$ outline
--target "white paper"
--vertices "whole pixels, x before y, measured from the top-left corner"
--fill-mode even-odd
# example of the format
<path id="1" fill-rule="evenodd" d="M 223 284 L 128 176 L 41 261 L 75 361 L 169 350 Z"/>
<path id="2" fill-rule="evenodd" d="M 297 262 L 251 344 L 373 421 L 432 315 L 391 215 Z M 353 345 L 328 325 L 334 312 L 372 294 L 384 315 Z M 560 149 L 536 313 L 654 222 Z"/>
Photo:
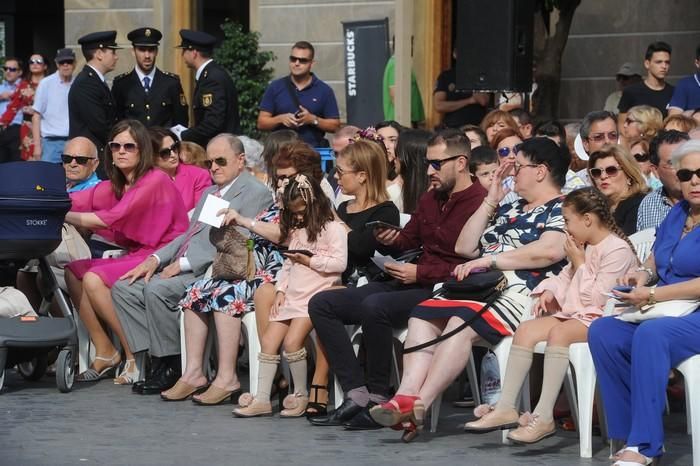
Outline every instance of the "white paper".
<path id="1" fill-rule="evenodd" d="M 174 126 L 169 129 L 174 133 L 175 133 L 178 138 L 178 139 L 182 140 L 181 135 L 183 131 L 188 129 L 188 128 L 180 124 L 178 124 Z"/>
<path id="2" fill-rule="evenodd" d="M 198 221 L 212 226 L 218 228 L 220 227 L 225 215 L 217 216 L 217 213 L 222 209 L 229 208 L 229 202 L 222 198 L 209 194 L 208 194 L 199 216 Z"/>
<path id="3" fill-rule="evenodd" d="M 386 272 L 385 263 L 398 263 L 402 264 L 406 262 L 402 261 L 397 261 L 394 257 L 382 255 L 378 253 L 374 253 L 376 254 L 370 259 L 384 272 Z"/>

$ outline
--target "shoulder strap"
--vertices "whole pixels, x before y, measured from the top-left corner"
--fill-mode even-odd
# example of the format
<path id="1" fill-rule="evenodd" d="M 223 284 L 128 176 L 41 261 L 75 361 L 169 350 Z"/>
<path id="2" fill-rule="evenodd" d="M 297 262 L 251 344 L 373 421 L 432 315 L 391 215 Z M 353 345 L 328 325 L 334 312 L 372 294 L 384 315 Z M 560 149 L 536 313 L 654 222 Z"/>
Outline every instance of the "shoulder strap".
<path id="1" fill-rule="evenodd" d="M 285 78 L 285 82 L 287 86 L 288 91 L 297 111 L 300 107 L 300 103 L 296 92 L 296 88 L 292 82 L 291 77 L 292 76 L 288 76 Z"/>

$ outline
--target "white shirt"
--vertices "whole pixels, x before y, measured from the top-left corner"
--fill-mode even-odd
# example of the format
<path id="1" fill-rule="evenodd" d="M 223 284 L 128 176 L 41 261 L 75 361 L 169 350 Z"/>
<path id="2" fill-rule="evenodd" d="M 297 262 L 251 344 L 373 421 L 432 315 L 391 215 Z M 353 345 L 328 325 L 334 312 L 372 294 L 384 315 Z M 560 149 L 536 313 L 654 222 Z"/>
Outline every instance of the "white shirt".
<path id="1" fill-rule="evenodd" d="M 144 83 L 144 78 L 147 77 L 149 78 L 149 87 L 152 87 L 156 70 L 156 69 L 155 65 L 149 74 L 144 74 L 138 66 L 134 68 L 137 75 L 142 86 L 143 87 L 145 88 Z"/>
<path id="2" fill-rule="evenodd" d="M 198 81 L 203 70 L 209 63 L 213 61 L 213 59 L 210 59 L 206 61 L 199 67 L 198 68 L 195 75 L 195 79 Z"/>
<path id="3" fill-rule="evenodd" d="M 41 80 L 37 88 L 32 107 L 41 117 L 40 131 L 42 137 L 68 137 L 69 131 L 68 98 L 68 94 L 73 82 L 73 78 L 68 82 L 64 82 L 61 78 L 58 72 L 56 72 Z"/>

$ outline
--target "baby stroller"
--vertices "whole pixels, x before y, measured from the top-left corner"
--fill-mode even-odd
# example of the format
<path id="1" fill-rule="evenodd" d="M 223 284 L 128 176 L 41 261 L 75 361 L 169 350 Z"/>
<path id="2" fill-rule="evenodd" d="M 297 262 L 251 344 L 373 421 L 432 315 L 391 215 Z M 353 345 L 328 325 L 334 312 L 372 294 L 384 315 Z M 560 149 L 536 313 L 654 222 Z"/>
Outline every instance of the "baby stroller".
<path id="1" fill-rule="evenodd" d="M 47 303 L 55 296 L 64 318 L 54 318 L 41 310 L 37 310 L 38 316 L 28 316 L 12 318 L 0 318 L 0 390 L 4 384 L 5 370 L 18 364 L 31 368 L 32 364 L 25 364 L 33 361 L 33 370 L 19 372 L 26 378 L 40 378 L 46 367 L 47 354 L 56 348 L 59 352 L 56 362 L 56 380 L 60 392 L 69 392 L 73 384 L 77 336 L 72 307 L 61 292 L 54 275 L 45 258 L 58 247 L 62 239 L 61 231 L 65 215 L 70 209 L 71 203 L 65 188 L 65 174 L 61 165 L 44 162 L 12 162 L 0 165 L 0 261 L 25 261 L 31 259 L 39 259 L 39 267 L 44 284 L 41 288 L 48 290 L 48 295 L 42 296 Z"/>

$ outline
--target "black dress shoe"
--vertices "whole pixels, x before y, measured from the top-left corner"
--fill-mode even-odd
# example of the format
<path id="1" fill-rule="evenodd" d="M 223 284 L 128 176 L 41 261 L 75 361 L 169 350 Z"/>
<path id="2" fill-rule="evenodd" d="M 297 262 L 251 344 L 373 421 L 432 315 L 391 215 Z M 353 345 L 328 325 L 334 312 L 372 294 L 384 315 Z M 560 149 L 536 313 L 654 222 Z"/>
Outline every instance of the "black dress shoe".
<path id="1" fill-rule="evenodd" d="M 377 404 L 376 403 L 370 402 L 366 407 L 361 410 L 358 414 L 342 424 L 346 430 L 374 430 L 383 428 L 383 426 L 374 421 L 374 420 L 370 415 L 370 409 Z"/>
<path id="2" fill-rule="evenodd" d="M 132 393 L 139 394 L 143 394 L 143 388 L 145 384 L 145 381 L 139 381 L 132 384 Z"/>
<path id="3" fill-rule="evenodd" d="M 320 426 L 339 426 L 348 421 L 358 414 L 358 413 L 364 409 L 349 398 L 345 398 L 342 404 L 338 408 L 327 415 L 314 417 L 309 418 L 309 422 L 313 425 Z"/>
<path id="4" fill-rule="evenodd" d="M 176 363 L 176 358 L 172 358 L 170 362 L 161 362 L 161 365 L 156 373 L 154 373 L 150 380 L 146 380 L 142 389 L 142 394 L 158 394 L 173 387 L 182 374 L 178 355 Z"/>

